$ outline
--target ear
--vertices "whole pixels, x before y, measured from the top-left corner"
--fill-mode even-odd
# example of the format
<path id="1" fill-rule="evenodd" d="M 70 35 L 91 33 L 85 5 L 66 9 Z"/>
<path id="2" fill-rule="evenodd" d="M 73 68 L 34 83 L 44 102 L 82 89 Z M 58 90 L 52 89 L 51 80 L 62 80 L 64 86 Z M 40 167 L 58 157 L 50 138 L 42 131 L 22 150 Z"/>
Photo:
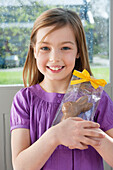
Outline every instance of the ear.
<path id="1" fill-rule="evenodd" d="M 34 46 L 34 56 L 36 60 L 36 48 Z"/>

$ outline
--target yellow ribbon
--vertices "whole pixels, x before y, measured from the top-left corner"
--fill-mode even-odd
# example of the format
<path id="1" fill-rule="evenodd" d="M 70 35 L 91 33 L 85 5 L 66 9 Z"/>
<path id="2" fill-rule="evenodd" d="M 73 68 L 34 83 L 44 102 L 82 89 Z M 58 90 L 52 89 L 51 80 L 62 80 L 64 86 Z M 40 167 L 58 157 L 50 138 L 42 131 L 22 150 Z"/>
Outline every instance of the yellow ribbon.
<path id="1" fill-rule="evenodd" d="M 74 70 L 73 75 L 77 76 L 78 77 L 82 79 L 77 80 L 73 80 L 71 81 L 71 85 L 78 84 L 83 82 L 87 82 L 90 81 L 92 86 L 96 89 L 100 86 L 104 87 L 107 83 L 104 79 L 95 79 L 94 77 L 90 76 L 89 72 L 85 69 L 81 72 L 80 72 L 76 70 Z"/>

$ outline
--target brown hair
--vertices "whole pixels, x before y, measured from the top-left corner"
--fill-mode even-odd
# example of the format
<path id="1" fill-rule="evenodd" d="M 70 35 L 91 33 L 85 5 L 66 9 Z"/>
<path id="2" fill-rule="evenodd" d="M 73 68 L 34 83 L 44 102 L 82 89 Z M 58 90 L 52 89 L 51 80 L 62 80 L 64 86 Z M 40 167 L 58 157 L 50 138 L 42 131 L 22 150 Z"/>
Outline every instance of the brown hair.
<path id="1" fill-rule="evenodd" d="M 35 22 L 31 33 L 30 42 L 28 53 L 24 67 L 23 72 L 23 81 L 26 88 L 27 84 L 27 76 L 28 78 L 28 82 L 29 86 L 39 83 L 43 80 L 44 76 L 38 69 L 37 67 L 36 60 L 34 56 L 34 47 L 36 43 L 36 37 L 38 29 L 42 28 L 43 27 L 51 26 L 55 25 L 55 26 L 51 31 L 46 34 L 46 36 L 42 37 L 42 40 L 50 33 L 57 29 L 58 29 L 68 24 L 72 27 L 75 35 L 75 40 L 77 44 L 78 52 L 80 57 L 77 59 L 76 60 L 74 69 L 78 70 L 79 71 L 83 71 L 83 69 L 85 69 L 92 75 L 89 63 L 88 57 L 88 53 L 87 49 L 85 36 L 84 31 L 81 20 L 80 19 L 78 15 L 73 11 L 65 9 L 60 8 L 56 8 L 54 9 L 48 10 L 43 13 L 37 18 Z"/>

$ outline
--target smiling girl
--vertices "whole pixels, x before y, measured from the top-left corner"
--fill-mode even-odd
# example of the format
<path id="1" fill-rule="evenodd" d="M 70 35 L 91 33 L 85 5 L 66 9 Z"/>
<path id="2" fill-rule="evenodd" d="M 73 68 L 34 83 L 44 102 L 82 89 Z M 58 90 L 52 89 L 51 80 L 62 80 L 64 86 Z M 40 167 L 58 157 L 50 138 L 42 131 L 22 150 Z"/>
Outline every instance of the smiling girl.
<path id="1" fill-rule="evenodd" d="M 55 9 L 52 9 L 45 12 L 36 19 L 31 35 L 29 49 L 23 72 L 23 79 L 25 87 L 16 94 L 13 101 L 11 111 L 11 136 L 12 158 L 13 166 L 15 170 L 40 170 L 38 169 L 47 170 L 103 170 L 103 166 L 102 157 L 113 167 L 113 118 L 113 103 L 109 97 L 104 91 L 95 116 L 95 122 L 84 120 L 78 117 L 72 118 L 70 117 L 56 125 L 51 127 L 53 121 L 58 108 L 68 87 L 74 69 L 81 71 L 85 68 L 92 75 L 89 64 L 85 37 L 82 24 L 79 17 L 75 12 L 59 8 Z M 27 77 L 29 86 L 27 88 Z"/>

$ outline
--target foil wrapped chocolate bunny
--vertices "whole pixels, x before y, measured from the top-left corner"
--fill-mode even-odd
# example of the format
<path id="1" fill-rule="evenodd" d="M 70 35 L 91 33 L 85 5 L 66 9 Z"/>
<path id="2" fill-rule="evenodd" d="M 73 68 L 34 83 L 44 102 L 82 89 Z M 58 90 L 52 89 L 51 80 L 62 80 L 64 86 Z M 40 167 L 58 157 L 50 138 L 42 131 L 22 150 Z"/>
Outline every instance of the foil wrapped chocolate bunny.
<path id="1" fill-rule="evenodd" d="M 72 78 L 67 90 L 60 105 L 58 109 L 54 120 L 53 121 L 52 125 L 55 125 L 61 121 L 69 117 L 75 117 L 77 116 L 82 118 L 86 120 L 90 120 L 93 121 L 95 113 L 103 91 L 103 87 L 107 84 L 105 80 L 101 79 L 96 79 L 89 74 L 87 70 L 84 69 L 83 72 L 81 72 L 74 70 Z"/>

